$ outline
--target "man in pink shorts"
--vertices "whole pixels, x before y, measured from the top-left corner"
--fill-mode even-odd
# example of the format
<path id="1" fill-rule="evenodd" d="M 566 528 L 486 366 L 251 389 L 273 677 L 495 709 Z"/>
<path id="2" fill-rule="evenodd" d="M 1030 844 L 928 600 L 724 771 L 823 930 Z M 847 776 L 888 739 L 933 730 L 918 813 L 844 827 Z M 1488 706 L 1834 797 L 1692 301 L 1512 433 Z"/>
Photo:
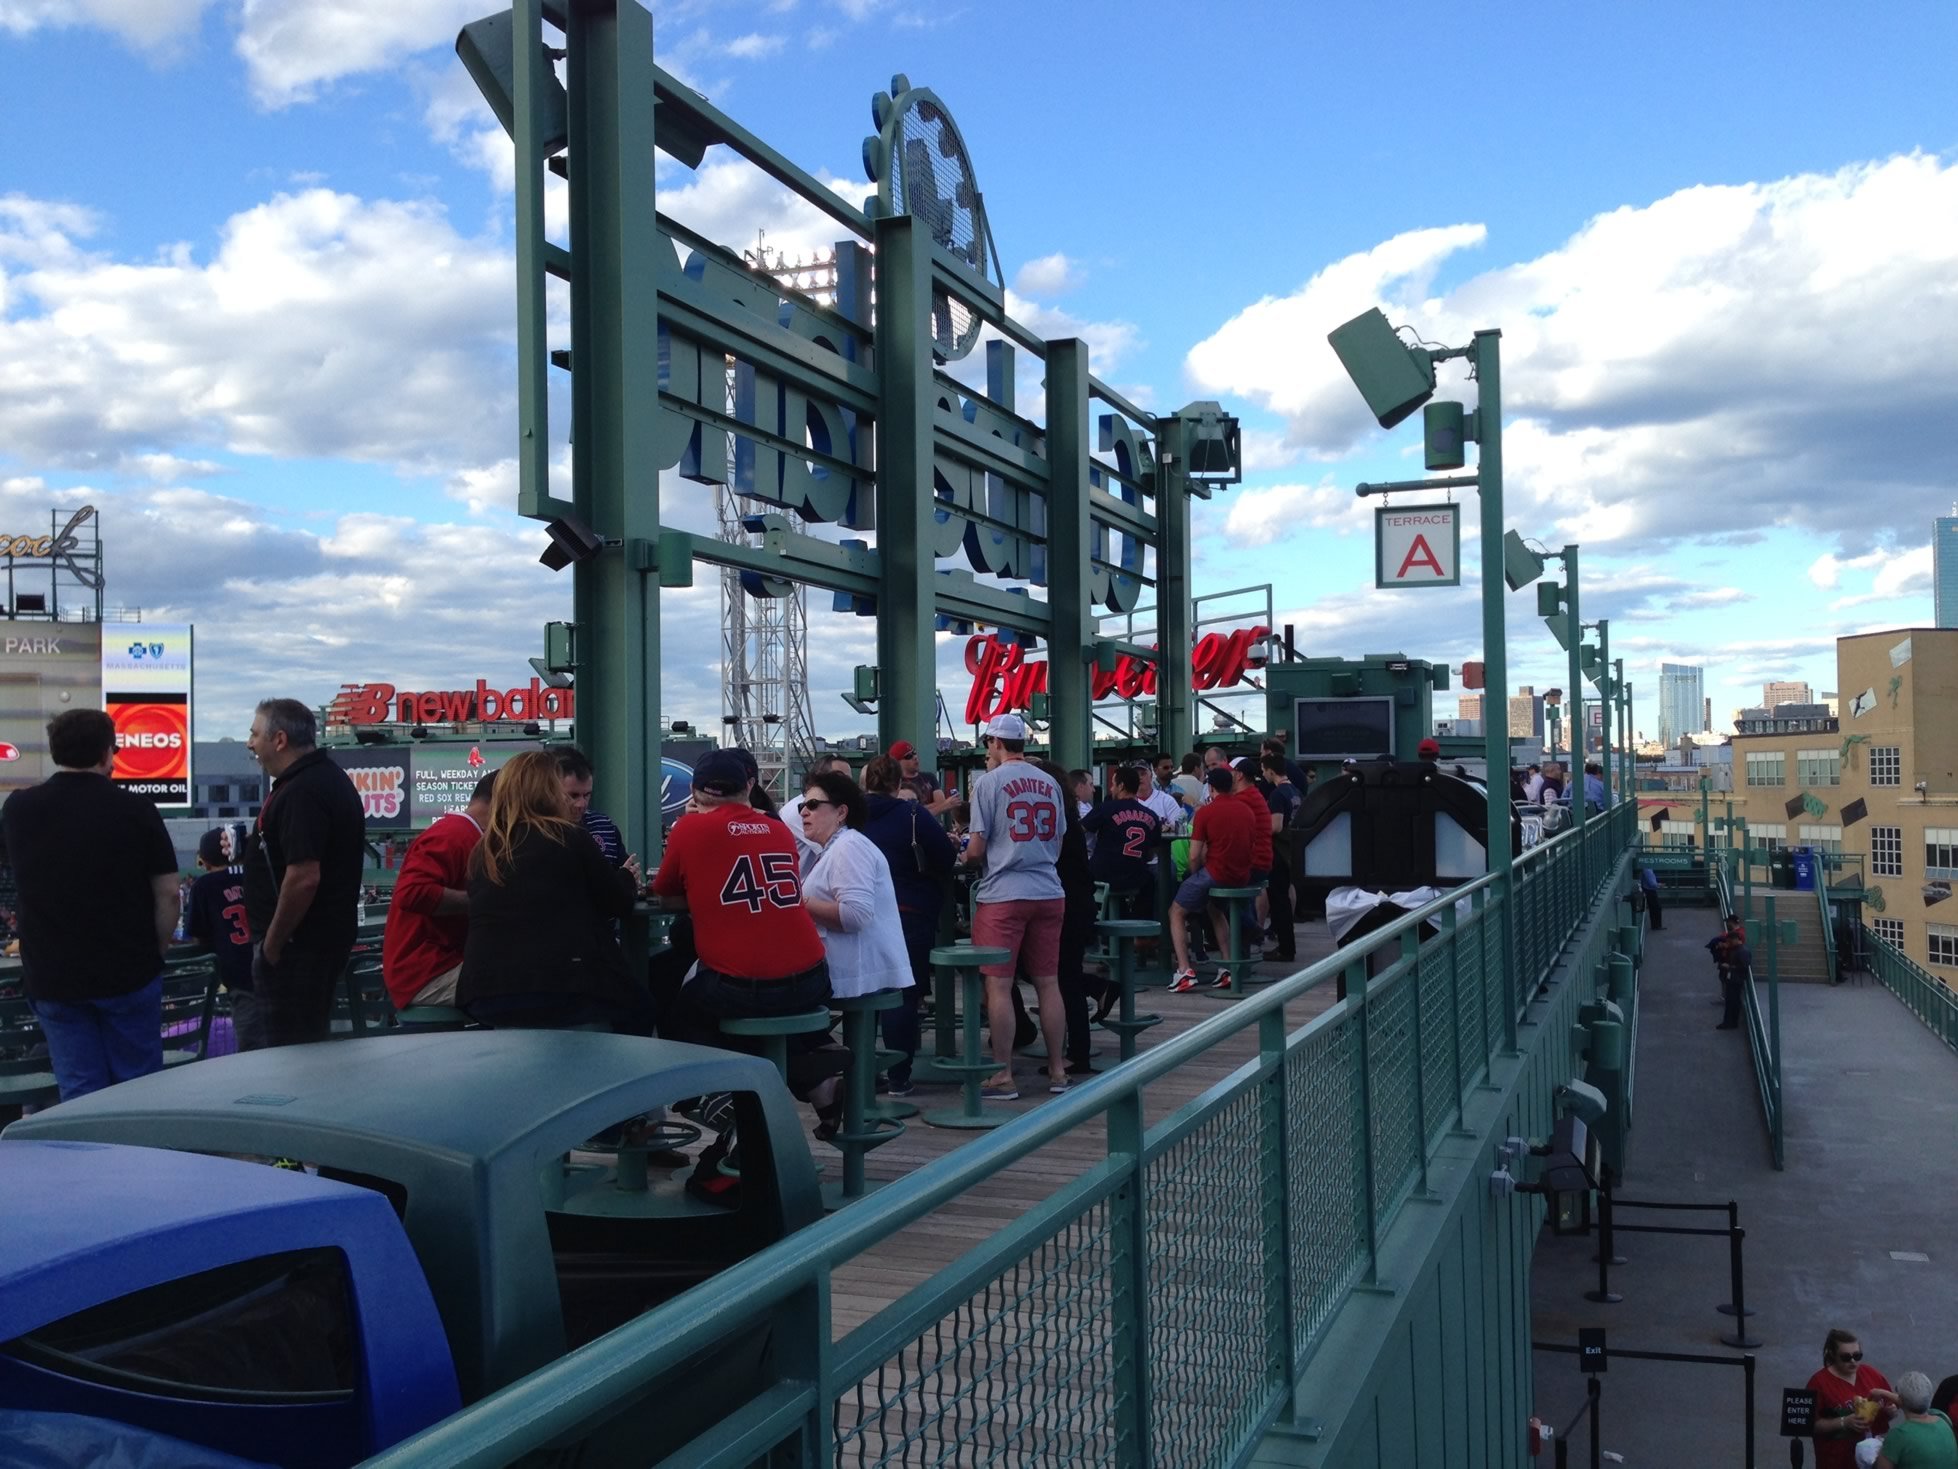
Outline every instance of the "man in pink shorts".
<path id="1" fill-rule="evenodd" d="M 972 937 L 974 945 L 1006 949 L 1007 961 L 985 967 L 988 1021 L 999 1072 L 982 1086 L 983 1098 L 1013 1101 L 1019 1094 L 1012 1068 L 1012 1049 L 1016 1025 L 1012 1000 L 1014 977 L 1022 963 L 1036 985 L 1042 1031 L 1047 1045 L 1050 1093 L 1066 1091 L 1063 1004 L 1058 984 L 1059 946 L 1064 907 L 1063 888 L 1057 870 L 1069 796 L 1053 779 L 1023 758 L 1028 730 L 1021 716 L 1006 713 L 990 721 L 984 733 L 988 768 L 970 784 L 970 838 L 965 861 L 983 869 L 976 887 Z"/>

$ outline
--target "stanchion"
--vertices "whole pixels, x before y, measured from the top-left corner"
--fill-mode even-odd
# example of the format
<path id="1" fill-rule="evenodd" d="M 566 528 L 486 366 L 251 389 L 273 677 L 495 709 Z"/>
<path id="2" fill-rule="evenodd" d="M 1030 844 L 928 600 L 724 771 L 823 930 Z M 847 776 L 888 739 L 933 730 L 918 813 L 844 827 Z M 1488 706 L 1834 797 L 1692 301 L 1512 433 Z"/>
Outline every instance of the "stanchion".
<path id="1" fill-rule="evenodd" d="M 1722 1343 L 1737 1348 L 1757 1348 L 1763 1344 L 1759 1339 L 1750 1336 L 1745 1318 L 1749 1314 L 1745 1305 L 1743 1251 L 1745 1231 L 1737 1225 L 1729 1230 L 1730 1254 L 1730 1273 L 1735 1321 L 1735 1331 L 1721 1336 Z"/>
<path id="2" fill-rule="evenodd" d="M 1615 1260 L 1613 1244 L 1614 1238 L 1612 1195 L 1608 1184 L 1600 1189 L 1599 1246 L 1597 1257 L 1599 1279 L 1597 1289 L 1585 1293 L 1585 1299 L 1596 1303 L 1615 1304 L 1622 1302 L 1622 1295 L 1610 1290 L 1609 1269 L 1613 1263 L 1623 1263 Z"/>
<path id="3" fill-rule="evenodd" d="M 1733 1288 L 1733 1298 L 1728 1302 L 1718 1304 L 1715 1309 L 1725 1315 L 1750 1316 L 1756 1314 L 1752 1308 L 1747 1308 L 1742 1304 L 1740 1288 L 1736 1284 Z M 1728 1205 L 1729 1230 L 1739 1230 L 1737 1201 L 1730 1201 Z"/>

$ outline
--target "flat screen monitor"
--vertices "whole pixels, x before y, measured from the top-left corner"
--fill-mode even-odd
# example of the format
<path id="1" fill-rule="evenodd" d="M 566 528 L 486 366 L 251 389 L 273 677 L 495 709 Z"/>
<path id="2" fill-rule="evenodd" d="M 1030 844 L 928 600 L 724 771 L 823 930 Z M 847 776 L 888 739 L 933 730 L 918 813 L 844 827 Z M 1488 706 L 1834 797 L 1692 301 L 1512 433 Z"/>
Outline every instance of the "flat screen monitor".
<path id="1" fill-rule="evenodd" d="M 1329 698 L 1302 698 L 1295 700 L 1295 759 L 1302 761 L 1335 761 L 1351 758 L 1361 759 L 1394 754 L 1394 700 L 1386 696 Z"/>

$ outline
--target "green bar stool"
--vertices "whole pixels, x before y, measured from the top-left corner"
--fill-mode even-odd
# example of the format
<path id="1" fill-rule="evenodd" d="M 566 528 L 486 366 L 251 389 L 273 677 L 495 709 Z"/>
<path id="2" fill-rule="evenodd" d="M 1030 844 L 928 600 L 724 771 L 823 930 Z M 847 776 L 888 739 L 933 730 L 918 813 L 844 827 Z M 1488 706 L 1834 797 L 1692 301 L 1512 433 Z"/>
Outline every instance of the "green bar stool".
<path id="1" fill-rule="evenodd" d="M 438 1005 L 412 1005 L 396 1013 L 397 1029 L 406 1032 L 433 1032 L 462 1030 L 470 1024 L 469 1016 L 461 1008 Z"/>
<path id="2" fill-rule="evenodd" d="M 718 1027 L 723 1035 L 743 1038 L 752 1044 L 735 1049 L 746 1049 L 767 1059 L 774 1065 L 786 1087 L 788 1080 L 788 1038 L 793 1035 L 826 1033 L 832 1024 L 829 1008 L 804 1012 L 769 1016 L 720 1019 Z"/>
<path id="3" fill-rule="evenodd" d="M 850 1057 L 840 1091 L 842 1106 L 841 1126 L 832 1139 L 843 1155 L 841 1184 L 825 1183 L 822 1190 L 825 1208 L 833 1211 L 867 1193 L 871 1187 L 864 1177 L 864 1159 L 869 1151 L 904 1134 L 903 1122 L 877 1113 L 874 1093 L 875 1079 L 882 1056 L 897 1054 L 881 1051 L 877 1046 L 876 1013 L 900 1007 L 904 1001 L 900 991 L 883 990 L 860 996 L 831 999 L 831 1007 L 841 1014 L 844 1042 Z"/>
<path id="4" fill-rule="evenodd" d="M 1102 1019 L 1101 1026 L 1119 1035 L 1121 1061 L 1131 1060 L 1136 1053 L 1136 1038 L 1141 1032 L 1162 1023 L 1159 1015 L 1137 1016 L 1135 1008 L 1136 981 L 1134 947 L 1139 939 L 1161 936 L 1161 924 L 1151 920 L 1105 919 L 1097 924 L 1097 929 L 1107 942 L 1112 954 L 1111 964 L 1113 979 L 1120 989 L 1118 1016 Z"/>
<path id="5" fill-rule="evenodd" d="M 1011 1119 L 1013 1113 L 985 1108 L 979 1093 L 983 1079 L 999 1068 L 990 1058 L 981 1055 L 981 1019 L 985 1009 L 983 965 L 1005 963 L 1011 957 L 1006 949 L 959 944 L 931 949 L 929 953 L 935 976 L 943 980 L 942 994 L 950 989 L 950 976 L 955 975 L 963 998 L 964 1016 L 961 1059 L 954 1061 L 940 1059 L 935 1062 L 940 1073 L 959 1078 L 964 1092 L 960 1108 L 925 1111 L 921 1118 L 929 1126 L 954 1129 L 983 1129 L 997 1126 Z"/>
<path id="6" fill-rule="evenodd" d="M 934 963 L 931 976 L 933 1008 L 930 1051 L 922 1050 L 914 1057 L 912 1075 L 914 1082 L 957 1085 L 963 1080 L 957 1069 L 960 1057 L 956 1036 L 957 1008 L 957 984 L 955 974 L 938 966 Z"/>
<path id="7" fill-rule="evenodd" d="M 58 1083 L 45 1058 L 21 1058 L 12 1060 L 0 1060 L 0 1109 L 37 1108 L 54 1104 L 59 1096 Z"/>
<path id="8" fill-rule="evenodd" d="M 590 1217 L 627 1218 L 680 1217 L 725 1217 L 725 1210 L 687 1194 L 683 1179 L 671 1176 L 654 1181 L 649 1170 L 649 1155 L 684 1148 L 700 1140 L 704 1132 L 697 1124 L 669 1117 L 645 1132 L 638 1142 L 613 1144 L 590 1139 L 576 1151 L 612 1154 L 615 1164 L 610 1170 L 595 1164 L 573 1164 L 562 1158 L 545 1171 L 546 1208 L 553 1212 Z"/>
<path id="9" fill-rule="evenodd" d="M 1215 998 L 1236 1000 L 1244 997 L 1251 982 L 1249 971 L 1256 958 L 1245 952 L 1244 933 L 1246 920 L 1255 912 L 1255 901 L 1264 889 L 1257 887 L 1214 887 L 1209 890 L 1209 899 L 1223 903 L 1226 909 L 1228 944 L 1227 953 L 1219 965 L 1230 974 L 1228 986 L 1205 989 L 1201 992 Z"/>

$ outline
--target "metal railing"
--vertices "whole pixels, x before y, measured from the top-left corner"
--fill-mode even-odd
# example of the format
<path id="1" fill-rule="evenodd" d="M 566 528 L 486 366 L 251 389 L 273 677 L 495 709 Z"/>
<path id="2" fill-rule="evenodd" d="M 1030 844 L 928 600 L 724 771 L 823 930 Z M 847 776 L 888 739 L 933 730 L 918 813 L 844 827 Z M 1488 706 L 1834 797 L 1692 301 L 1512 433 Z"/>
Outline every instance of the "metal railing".
<path id="1" fill-rule="evenodd" d="M 1827 980 L 1833 984 L 1840 979 L 1841 971 L 1834 930 L 1835 926 L 1829 896 L 1826 870 L 1818 861 L 1815 894 L 1819 909 L 1821 934 Z"/>
<path id="2" fill-rule="evenodd" d="M 1859 924 L 1860 949 L 1869 956 L 1872 972 L 1898 999 L 1950 1048 L 1958 1051 L 1958 995 L 1900 951 L 1881 938 L 1865 924 Z"/>
<path id="3" fill-rule="evenodd" d="M 1742 987 L 1742 1012 L 1749 1039 L 1749 1049 L 1769 1138 L 1773 1167 L 1780 1171 L 1784 1166 L 1784 1124 L 1779 1013 L 1778 941 L 1774 895 L 1766 896 L 1767 1007 L 1764 1016 L 1759 994 L 1760 982 L 1753 967 Z M 1735 901 L 1735 873 L 1741 854 L 1731 850 L 1717 853 L 1711 869 L 1720 913 L 1741 913 L 1745 922 L 1754 922 L 1754 914 Z M 1758 935 L 1750 935 L 1751 942 L 1759 943 Z"/>
<path id="4" fill-rule="evenodd" d="M 1632 842 L 1635 810 L 1628 804 L 1520 858 L 1513 867 L 1514 961 L 1505 965 L 1503 884 L 1487 875 L 1410 914 L 1354 948 L 1326 958 L 804 1230 L 368 1462 L 393 1469 L 502 1465 L 599 1424 L 704 1351 L 763 1329 L 772 1333 L 775 1376 L 751 1400 L 663 1464 L 726 1469 L 759 1461 L 802 1466 L 1017 1462 L 1162 1463 L 1197 1469 L 1241 1462 L 1261 1435 L 1288 1415 L 1300 1371 L 1351 1293 L 1375 1280 L 1382 1238 L 1428 1176 L 1429 1164 L 1498 1054 L 1513 1054 L 1517 1021 Z M 1105 1123 L 1106 1155 L 1021 1217 L 834 1341 L 830 1313 L 830 1274 L 944 1205 L 975 1196 L 1005 1169 L 1051 1141 Z M 1258 1052 L 1195 1100 L 1148 1126 L 1143 1090 L 1249 1032 Z M 1343 979 L 1345 996 L 1299 1029 L 1288 1032 L 1285 1005 Z M 1368 970 L 1382 951 L 1395 957 L 1378 975 Z"/>

